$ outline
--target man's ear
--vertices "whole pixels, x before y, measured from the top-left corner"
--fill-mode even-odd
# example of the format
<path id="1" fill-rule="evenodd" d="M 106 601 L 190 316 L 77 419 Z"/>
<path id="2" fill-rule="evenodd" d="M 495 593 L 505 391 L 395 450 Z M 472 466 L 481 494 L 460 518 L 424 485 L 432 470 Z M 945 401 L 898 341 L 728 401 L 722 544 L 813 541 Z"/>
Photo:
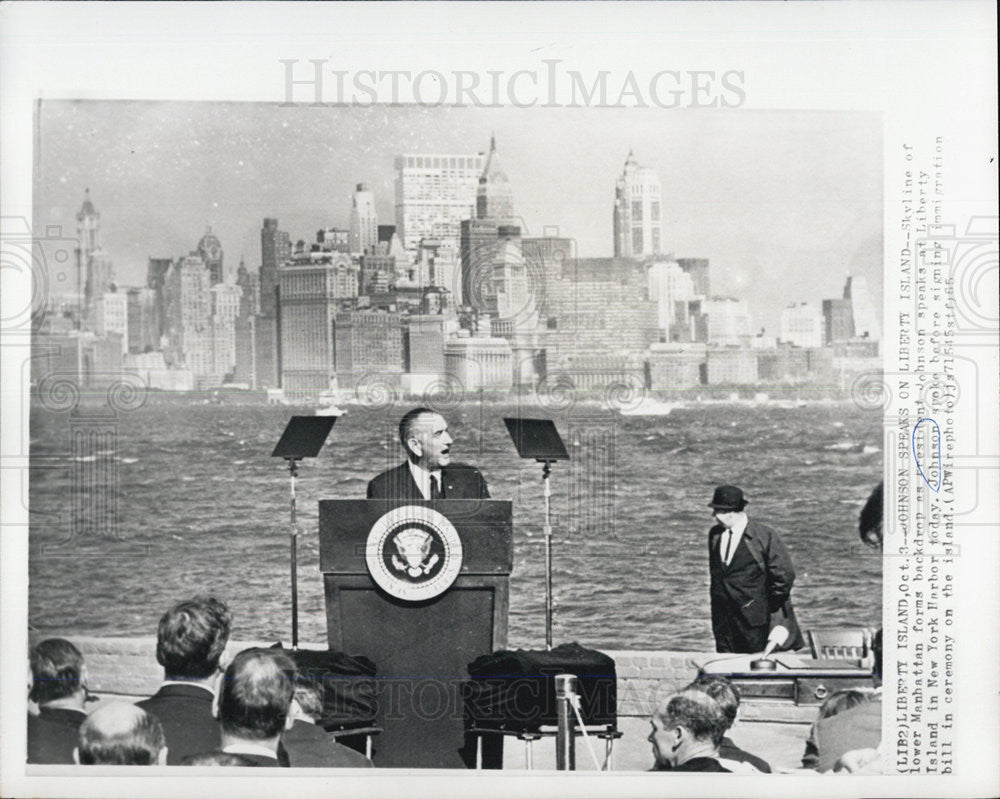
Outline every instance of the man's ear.
<path id="1" fill-rule="evenodd" d="M 411 436 L 411 437 L 407 439 L 407 448 L 418 460 L 422 455 L 422 446 L 420 442 L 417 438 Z"/>
<path id="2" fill-rule="evenodd" d="M 158 765 L 163 766 L 167 765 L 168 747 L 164 746 L 160 751 L 158 756 L 157 763 Z"/>
<path id="3" fill-rule="evenodd" d="M 77 765 L 80 765 L 79 752 L 79 747 L 74 747 L 72 754 L 74 763 Z"/>

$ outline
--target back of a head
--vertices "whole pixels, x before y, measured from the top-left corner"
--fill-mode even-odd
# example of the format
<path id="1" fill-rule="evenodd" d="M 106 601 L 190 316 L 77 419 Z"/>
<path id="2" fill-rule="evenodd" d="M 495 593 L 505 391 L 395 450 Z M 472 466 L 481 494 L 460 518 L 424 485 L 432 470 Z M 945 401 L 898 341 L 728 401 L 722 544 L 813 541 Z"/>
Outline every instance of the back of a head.
<path id="1" fill-rule="evenodd" d="M 157 639 L 157 660 L 163 667 L 167 679 L 203 679 L 212 675 L 217 669 L 228 640 L 232 618 L 228 606 L 213 597 L 196 597 L 179 603 L 165 613 L 159 622 Z"/>
<path id="2" fill-rule="evenodd" d="M 159 721 L 135 705 L 120 701 L 103 704 L 90 714 L 81 726 L 79 734 L 79 761 L 81 765 L 155 765 L 165 745 L 164 735 Z"/>
<path id="3" fill-rule="evenodd" d="M 710 741 L 716 748 L 720 745 L 728 727 L 728 722 L 725 714 L 717 701 L 700 689 L 686 688 L 668 699 L 657 713 L 666 727 L 681 726 L 688 730 L 694 738 L 700 741 Z"/>
<path id="4" fill-rule="evenodd" d="M 296 672 L 295 664 L 288 656 L 278 650 L 252 649 L 238 653 L 226 670 L 219 696 L 219 721 L 224 732 L 243 739 L 262 740 L 274 738 L 284 729 L 294 691 Z"/>
<path id="5" fill-rule="evenodd" d="M 701 675 L 686 688 L 699 691 L 708 695 L 717 702 L 727 721 L 726 727 L 727 731 L 732 726 L 736 719 L 740 703 L 740 695 L 738 690 L 727 677 L 719 675 Z"/>
<path id="6" fill-rule="evenodd" d="M 869 701 L 869 694 L 855 689 L 845 689 L 836 692 L 828 697 L 822 704 L 818 713 L 818 719 L 823 719 L 831 717 L 851 708 Z"/>
<path id="7" fill-rule="evenodd" d="M 244 756 L 238 754 L 219 751 L 189 755 L 181 759 L 181 765 L 186 766 L 234 766 L 243 767 L 256 766 L 255 762 Z"/>
<path id="8" fill-rule="evenodd" d="M 32 674 L 32 686 L 30 690 L 29 698 L 40 705 L 72 695 L 80 689 L 83 665 L 83 657 L 79 650 L 68 640 L 56 638 L 43 641 L 36 645 L 30 654 L 30 666 Z"/>

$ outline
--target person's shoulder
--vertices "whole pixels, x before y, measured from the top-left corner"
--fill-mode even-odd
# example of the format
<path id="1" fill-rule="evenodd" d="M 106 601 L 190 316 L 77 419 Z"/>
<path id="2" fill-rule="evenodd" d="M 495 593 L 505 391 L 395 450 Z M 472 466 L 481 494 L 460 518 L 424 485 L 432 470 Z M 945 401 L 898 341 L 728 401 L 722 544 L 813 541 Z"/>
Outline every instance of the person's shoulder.
<path id="1" fill-rule="evenodd" d="M 444 470 L 450 475 L 456 475 L 461 474 L 466 475 L 470 475 L 474 474 L 482 476 L 479 470 L 473 465 L 462 463 L 450 463 Z"/>

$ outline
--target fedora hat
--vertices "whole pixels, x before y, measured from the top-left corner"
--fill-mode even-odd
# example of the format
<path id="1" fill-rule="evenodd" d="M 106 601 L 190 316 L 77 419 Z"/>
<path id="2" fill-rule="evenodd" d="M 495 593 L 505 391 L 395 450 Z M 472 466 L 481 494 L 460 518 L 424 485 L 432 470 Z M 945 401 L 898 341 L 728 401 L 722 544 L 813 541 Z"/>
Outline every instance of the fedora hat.
<path id="1" fill-rule="evenodd" d="M 743 494 L 742 490 L 736 486 L 728 485 L 716 486 L 712 500 L 708 505 L 716 510 L 733 511 L 742 511 L 748 503 Z"/>

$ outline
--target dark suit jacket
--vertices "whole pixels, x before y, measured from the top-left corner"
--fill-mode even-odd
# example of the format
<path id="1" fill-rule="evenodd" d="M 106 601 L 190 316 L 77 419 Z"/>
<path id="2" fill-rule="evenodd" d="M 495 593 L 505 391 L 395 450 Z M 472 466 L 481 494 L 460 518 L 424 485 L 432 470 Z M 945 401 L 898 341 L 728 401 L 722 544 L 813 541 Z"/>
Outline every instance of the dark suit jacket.
<path id="1" fill-rule="evenodd" d="M 28 715 L 27 725 L 27 762 L 34 764 L 74 764 L 73 751 L 78 745 L 79 728 L 87 716 L 83 710 L 41 707 L 39 716 Z"/>
<path id="2" fill-rule="evenodd" d="M 755 627 L 785 625 L 789 630 L 789 639 L 780 649 L 798 649 L 804 644 L 790 601 L 790 593 L 795 577 L 794 568 L 787 550 L 777 533 L 770 527 L 749 517 L 748 522 L 740 542 L 746 549 L 758 569 L 735 570 L 723 564 L 719 551 L 719 545 L 726 528 L 717 524 L 710 529 L 708 542 L 711 583 L 710 592 L 714 615 L 721 611 L 738 614 L 740 623 L 746 627 Z"/>
<path id="3" fill-rule="evenodd" d="M 249 761 L 251 766 L 276 767 L 287 767 L 286 763 L 279 762 L 277 758 L 271 757 L 267 757 L 263 755 L 254 753 L 244 753 L 240 752 L 239 756 Z M 222 752 L 222 749 L 213 749 L 211 753 Z"/>
<path id="4" fill-rule="evenodd" d="M 179 765 L 182 758 L 188 755 L 218 750 L 221 746 L 220 728 L 212 713 L 213 695 L 210 690 L 196 685 L 170 684 L 162 686 L 156 694 L 150 698 L 136 703 L 140 707 L 157 718 L 162 725 L 168 750 L 167 765 Z"/>
<path id="5" fill-rule="evenodd" d="M 844 754 L 855 749 L 872 748 L 878 747 L 882 738 L 882 705 L 881 696 L 877 696 L 869 701 L 853 707 L 835 715 L 816 721 L 812 734 L 815 739 L 818 756 L 817 771 L 824 772 L 831 770 Z"/>
<path id="6" fill-rule="evenodd" d="M 399 466 L 382 473 L 369 482 L 367 492 L 367 499 L 382 499 L 399 500 L 424 499 L 410 471 L 409 464 L 405 462 Z M 461 464 L 451 464 L 441 469 L 444 499 L 486 499 L 490 497 L 484 478 L 474 467 Z"/>
<path id="7" fill-rule="evenodd" d="M 684 763 L 673 768 L 671 771 L 676 772 L 706 772 L 731 773 L 730 770 L 722 766 L 717 759 L 710 757 L 697 757 L 689 760 Z"/>
<path id="8" fill-rule="evenodd" d="M 319 726 L 296 719 L 292 728 L 282 733 L 282 742 L 287 753 L 290 767 L 343 767 L 366 768 L 374 767 L 372 761 L 357 751 L 337 743 L 333 737 Z"/>
<path id="9" fill-rule="evenodd" d="M 729 737 L 724 737 L 719 748 L 719 758 L 748 763 L 753 766 L 759 771 L 763 773 L 771 773 L 772 770 L 769 764 L 761 758 L 743 750 L 736 746 Z"/>

